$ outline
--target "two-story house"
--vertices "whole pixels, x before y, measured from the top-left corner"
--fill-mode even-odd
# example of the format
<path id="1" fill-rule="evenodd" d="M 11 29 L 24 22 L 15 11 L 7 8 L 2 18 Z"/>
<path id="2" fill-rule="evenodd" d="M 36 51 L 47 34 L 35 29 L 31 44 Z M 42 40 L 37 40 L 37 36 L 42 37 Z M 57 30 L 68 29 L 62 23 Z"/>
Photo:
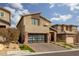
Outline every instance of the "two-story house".
<path id="1" fill-rule="evenodd" d="M 23 43 L 23 42 L 26 43 L 40 43 L 45 42 L 43 43 L 47 42 L 56 41 L 56 30 L 53 28 L 51 28 L 52 25 L 50 21 L 44 17 L 39 14 L 41 13 L 32 13 L 34 14 L 23 15 L 17 25 L 17 27 L 20 31 L 20 36 L 21 40 L 18 40 Z M 52 39 L 51 37 L 52 35 Z"/>
<path id="2" fill-rule="evenodd" d="M 0 28 L 6 28 L 10 27 L 11 23 L 11 15 L 10 11 L 7 10 L 3 8 L 0 8 Z"/>
<path id="3" fill-rule="evenodd" d="M 77 26 L 75 25 L 71 25 L 62 24 L 58 24 L 51 26 L 57 30 L 57 41 L 65 41 L 67 43 L 76 43 L 77 39 L 76 40 L 77 30 Z"/>

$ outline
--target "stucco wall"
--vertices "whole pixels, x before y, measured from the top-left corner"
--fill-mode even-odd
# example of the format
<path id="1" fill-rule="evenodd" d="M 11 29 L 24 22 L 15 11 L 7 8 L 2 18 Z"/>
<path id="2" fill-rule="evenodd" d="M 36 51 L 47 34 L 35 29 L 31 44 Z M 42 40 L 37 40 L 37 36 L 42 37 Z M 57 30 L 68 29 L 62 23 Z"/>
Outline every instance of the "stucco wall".
<path id="1" fill-rule="evenodd" d="M 45 24 L 51 25 L 50 24 L 49 22 L 44 20 L 45 19 L 40 18 L 40 17 L 39 13 L 38 15 L 27 16 L 22 19 L 24 19 L 25 31 L 25 32 L 32 33 L 49 33 L 49 27 L 44 27 Z M 39 21 L 39 25 L 33 25 L 32 22 L 32 18 L 38 19 Z"/>
<path id="2" fill-rule="evenodd" d="M 11 27 L 7 24 L 0 21 L 0 25 L 6 26 L 6 28 L 7 28 Z"/>
<path id="3" fill-rule="evenodd" d="M 2 17 L 0 17 L 0 19 L 4 20 L 8 22 L 10 22 L 10 16 L 11 18 L 10 13 L 7 12 L 1 9 L 0 8 L 0 12 L 4 13 L 4 16 Z"/>

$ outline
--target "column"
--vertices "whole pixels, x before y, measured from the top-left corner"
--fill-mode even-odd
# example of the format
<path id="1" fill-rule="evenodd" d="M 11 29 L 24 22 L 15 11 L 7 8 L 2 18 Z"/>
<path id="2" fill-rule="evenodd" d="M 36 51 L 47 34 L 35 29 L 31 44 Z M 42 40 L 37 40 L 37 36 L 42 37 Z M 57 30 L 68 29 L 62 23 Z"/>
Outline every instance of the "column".
<path id="1" fill-rule="evenodd" d="M 28 33 L 26 33 L 28 32 L 24 33 L 24 44 L 28 44 Z"/>
<path id="2" fill-rule="evenodd" d="M 50 32 L 47 36 L 47 43 L 50 43 L 51 39 L 51 35 Z"/>
<path id="3" fill-rule="evenodd" d="M 58 33 L 54 32 L 54 42 L 56 42 L 57 38 L 57 34 Z"/>

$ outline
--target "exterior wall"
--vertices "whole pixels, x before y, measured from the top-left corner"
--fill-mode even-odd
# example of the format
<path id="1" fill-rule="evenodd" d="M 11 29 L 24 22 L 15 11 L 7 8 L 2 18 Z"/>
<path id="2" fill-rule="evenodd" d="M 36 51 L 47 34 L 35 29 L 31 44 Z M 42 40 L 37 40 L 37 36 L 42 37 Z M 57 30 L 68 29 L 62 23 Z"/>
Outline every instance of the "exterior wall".
<path id="1" fill-rule="evenodd" d="M 57 41 L 60 42 L 65 42 L 66 36 L 63 34 L 57 34 Z"/>
<path id="2" fill-rule="evenodd" d="M 28 42 L 28 33 L 34 33 L 43 34 L 47 34 L 47 38 L 48 38 L 47 42 L 50 42 L 50 39 L 49 28 L 51 25 L 51 23 L 44 19 L 40 17 L 40 14 L 33 14 L 35 15 L 23 16 L 23 17 L 20 22 L 17 26 L 17 28 L 20 30 L 22 38 L 23 39 L 26 41 L 23 43 L 27 44 Z M 32 18 L 40 20 L 39 21 L 39 25 L 33 25 L 32 22 Z M 46 25 L 48 26 L 45 26 Z"/>
<path id="3" fill-rule="evenodd" d="M 1 22 L 0 21 L 0 25 L 3 25 L 7 27 L 5 28 L 7 28 L 11 27 L 5 23 Z"/>
<path id="4" fill-rule="evenodd" d="M 77 27 L 76 26 L 64 25 L 63 26 L 63 31 L 71 33 L 70 32 L 76 33 L 74 32 L 77 32 Z M 61 33 L 62 31 L 62 25 L 59 25 L 55 27 L 57 29 L 58 33 Z M 65 28 L 68 27 L 68 30 Z M 71 32 L 70 30 L 71 28 Z"/>
<path id="5" fill-rule="evenodd" d="M 61 30 L 61 26 L 56 26 L 57 31 L 58 33 L 63 32 Z"/>
<path id="6" fill-rule="evenodd" d="M 67 44 L 74 44 L 76 39 L 75 33 L 74 35 L 70 34 L 59 34 L 57 38 L 59 39 L 57 41 L 61 42 L 65 42 Z"/>
<path id="7" fill-rule="evenodd" d="M 24 34 L 24 44 L 27 44 L 28 42 L 28 33 L 26 31 Z"/>
<path id="8" fill-rule="evenodd" d="M 2 17 L 0 17 L 0 19 L 4 20 L 8 22 L 10 22 L 10 16 L 11 18 L 10 13 L 7 12 L 1 9 L 0 8 L 0 12 L 4 13 L 4 16 Z"/>
<path id="9" fill-rule="evenodd" d="M 41 18 L 40 19 L 40 15 L 34 15 L 32 16 L 27 16 L 22 19 L 24 19 L 25 31 L 25 32 L 34 33 L 49 33 L 49 27 L 48 27 L 43 26 L 47 24 L 49 25 L 51 24 L 47 21 Z M 32 18 L 38 19 L 40 23 L 37 27 L 37 25 L 32 25 Z"/>
<path id="10" fill-rule="evenodd" d="M 72 27 L 72 30 L 75 32 L 77 32 L 77 27 Z"/>
<path id="11" fill-rule="evenodd" d="M 2 9 L 0 9 L 0 13 L 4 13 L 4 16 L 0 17 L 0 19 L 5 21 L 9 23 L 11 22 L 10 19 L 11 21 L 10 17 L 11 19 L 11 14 L 8 12 Z M 9 26 L 10 28 L 10 25 L 0 21 L 0 25 L 5 25 L 7 29 Z"/>
<path id="12" fill-rule="evenodd" d="M 21 21 L 17 27 L 17 28 L 20 32 L 22 40 L 23 39 L 25 38 L 22 37 L 26 36 L 24 34 L 25 31 L 24 20 L 21 20 Z"/>

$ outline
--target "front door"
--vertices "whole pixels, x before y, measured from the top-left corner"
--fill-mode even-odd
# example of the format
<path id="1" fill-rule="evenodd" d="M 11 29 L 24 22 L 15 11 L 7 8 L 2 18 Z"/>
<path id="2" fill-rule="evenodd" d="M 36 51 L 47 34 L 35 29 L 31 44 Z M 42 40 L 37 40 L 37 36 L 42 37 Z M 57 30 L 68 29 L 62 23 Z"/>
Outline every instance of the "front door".
<path id="1" fill-rule="evenodd" d="M 51 42 L 54 41 L 54 34 L 55 33 L 51 32 Z"/>

